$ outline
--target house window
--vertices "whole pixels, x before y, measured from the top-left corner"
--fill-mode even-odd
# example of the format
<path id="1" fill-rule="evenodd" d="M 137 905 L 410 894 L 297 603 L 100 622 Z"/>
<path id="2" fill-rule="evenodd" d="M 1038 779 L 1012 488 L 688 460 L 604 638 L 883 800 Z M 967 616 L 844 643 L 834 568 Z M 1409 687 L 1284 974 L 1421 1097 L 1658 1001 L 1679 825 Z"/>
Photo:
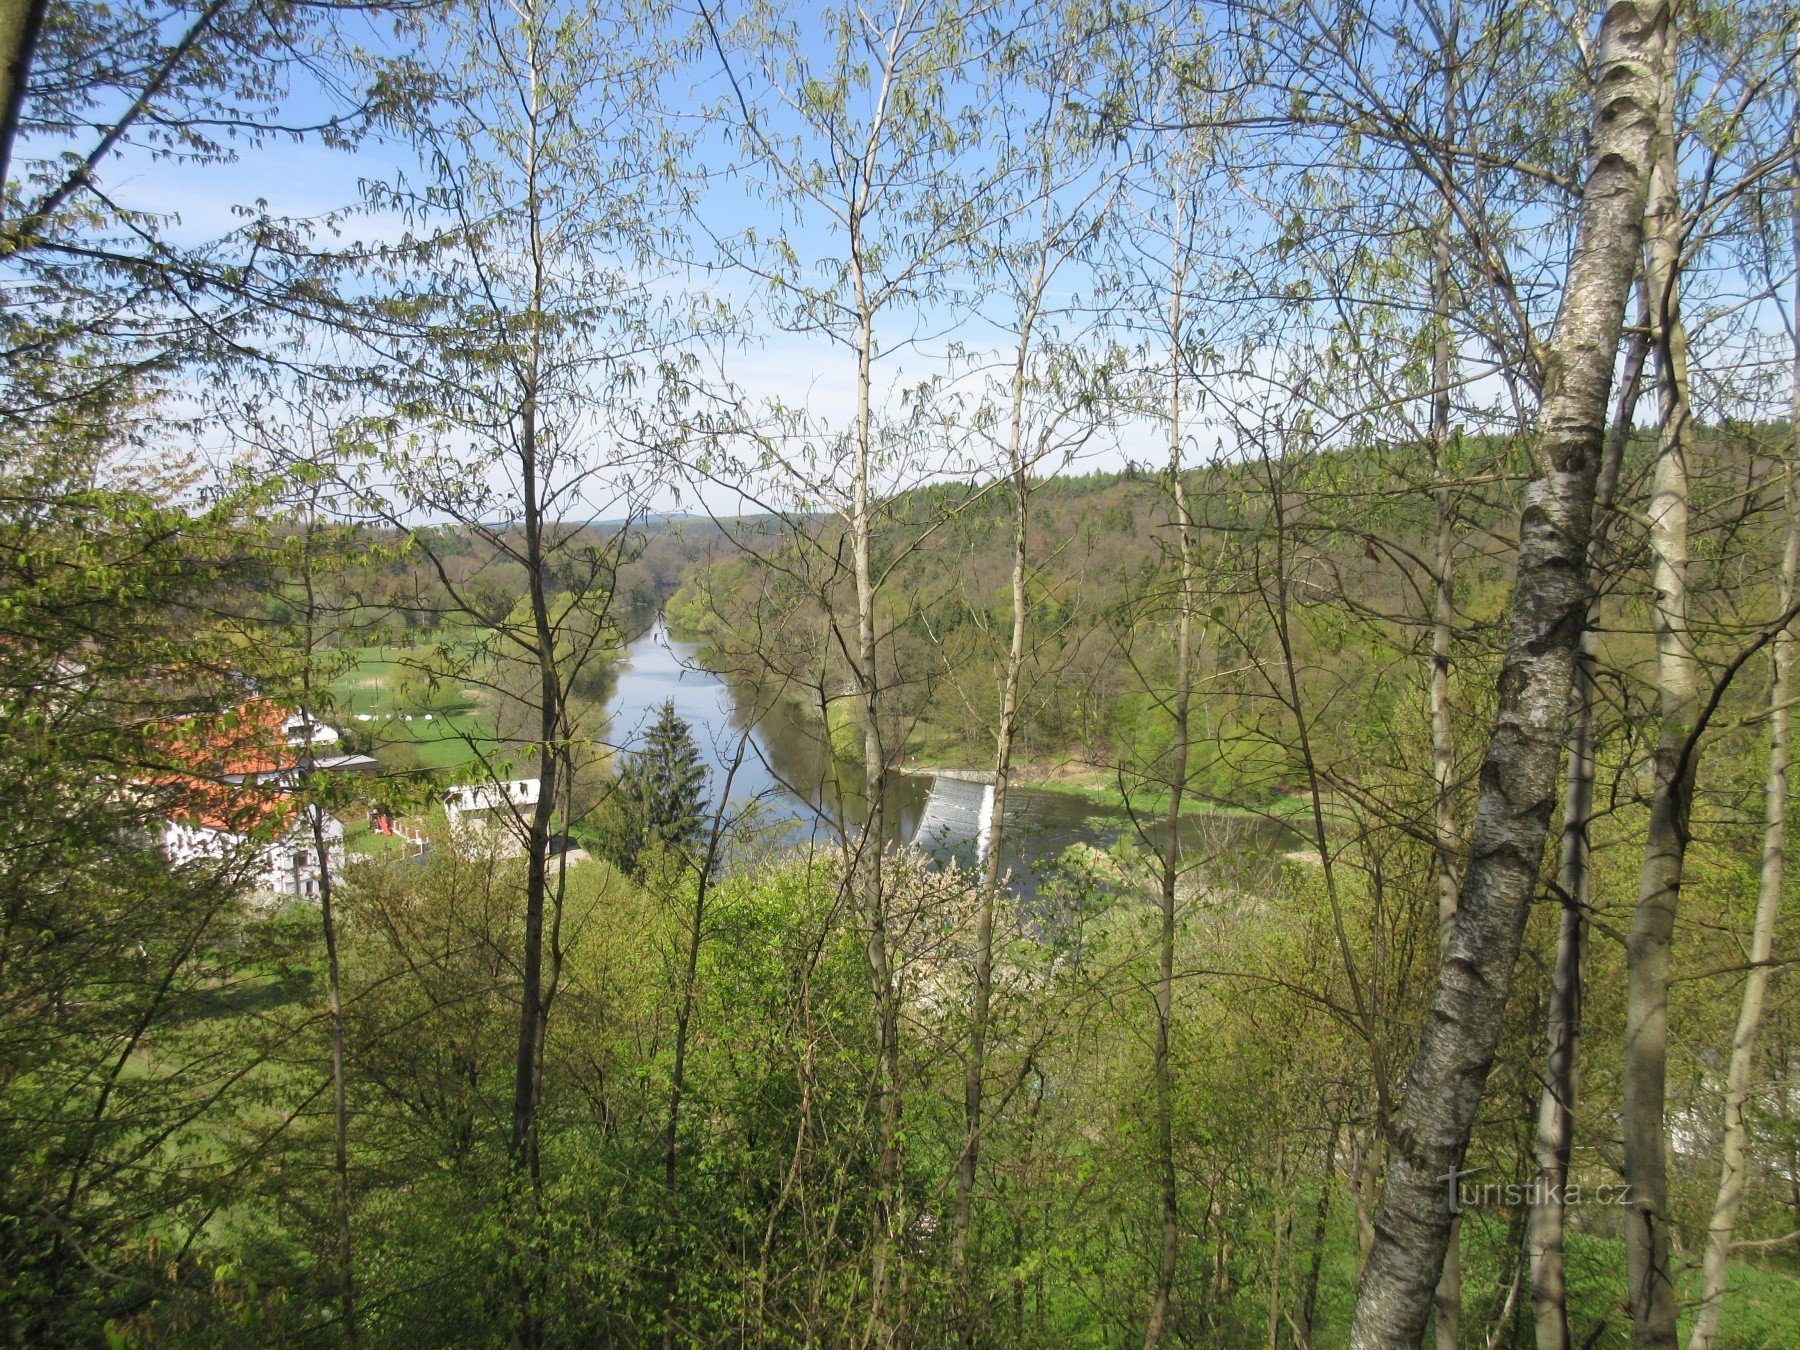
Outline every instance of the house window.
<path id="1" fill-rule="evenodd" d="M 310 865 L 310 855 L 308 851 L 301 850 L 297 852 L 295 856 L 295 862 L 297 867 L 304 868 Z"/>

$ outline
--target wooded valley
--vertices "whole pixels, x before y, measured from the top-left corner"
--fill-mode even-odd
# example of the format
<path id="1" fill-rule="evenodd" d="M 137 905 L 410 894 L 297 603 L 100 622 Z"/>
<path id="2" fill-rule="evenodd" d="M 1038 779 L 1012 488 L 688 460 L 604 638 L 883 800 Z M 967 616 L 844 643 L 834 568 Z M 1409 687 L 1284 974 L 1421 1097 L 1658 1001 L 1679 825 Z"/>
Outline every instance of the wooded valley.
<path id="1" fill-rule="evenodd" d="M 1771 1347 L 1800 1343 L 1800 1032 L 1788 764 L 1800 589 L 1800 18 L 1788 3 L 1628 0 L 1556 8 L 1493 0 L 602 4 L 599 0 L 0 0 L 0 1335 L 27 1346 L 762 1346 Z"/>

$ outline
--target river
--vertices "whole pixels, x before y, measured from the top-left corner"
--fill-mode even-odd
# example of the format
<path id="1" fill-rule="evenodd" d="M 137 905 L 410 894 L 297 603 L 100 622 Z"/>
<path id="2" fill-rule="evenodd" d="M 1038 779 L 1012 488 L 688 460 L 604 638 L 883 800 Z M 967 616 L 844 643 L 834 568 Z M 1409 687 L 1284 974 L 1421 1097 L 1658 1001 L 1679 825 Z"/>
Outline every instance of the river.
<path id="1" fill-rule="evenodd" d="M 699 645 L 672 636 L 660 621 L 626 647 L 607 706 L 610 745 L 632 749 L 667 699 L 691 727 L 708 770 L 709 796 L 715 802 L 730 775 L 730 813 L 751 809 L 755 821 L 774 839 L 795 843 L 835 839 L 839 821 L 863 816 L 862 776 L 856 767 L 832 759 L 824 743 L 820 722 L 782 705 L 750 724 L 751 711 L 726 679 L 701 663 Z M 1132 825 L 1126 818 L 1071 792 L 1016 785 L 1009 791 L 1000 862 L 1018 892 L 1032 895 L 1046 865 L 1077 843 L 1107 849 Z M 924 774 L 893 774 L 886 796 L 887 831 L 892 842 L 919 844 L 935 857 L 972 865 L 985 842 L 986 786 Z M 1203 867 L 1239 885 L 1251 884 L 1298 840 L 1284 826 L 1249 816 L 1219 813 L 1184 817 L 1183 840 Z"/>

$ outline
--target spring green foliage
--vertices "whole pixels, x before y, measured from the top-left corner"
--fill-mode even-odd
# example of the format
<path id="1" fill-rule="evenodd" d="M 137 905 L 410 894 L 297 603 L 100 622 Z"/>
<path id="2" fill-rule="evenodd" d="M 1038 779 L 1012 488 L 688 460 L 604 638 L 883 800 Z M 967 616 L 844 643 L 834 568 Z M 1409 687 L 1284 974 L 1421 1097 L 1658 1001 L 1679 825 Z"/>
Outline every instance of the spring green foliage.
<path id="1" fill-rule="evenodd" d="M 340 877 L 356 1287 L 366 1344 L 507 1345 L 516 1285 L 526 1282 L 549 1344 L 654 1341 L 672 1316 L 683 1343 L 796 1343 L 859 1314 L 870 1225 L 872 1043 L 861 929 L 843 903 L 846 870 L 833 852 L 743 856 L 711 879 L 693 947 L 705 811 L 691 731 L 666 707 L 623 767 L 615 801 L 638 806 L 639 857 L 571 865 L 563 879 L 552 1014 L 545 1044 L 541 1191 L 521 1211 L 507 1155 L 523 861 L 495 848 L 357 860 Z M 216 1345 L 335 1339 L 330 1124 L 317 914 L 247 912 L 227 869 L 172 869 L 130 839 L 155 821 L 113 785 L 157 752 L 145 729 L 161 716 L 205 714 L 218 686 L 194 684 L 218 637 L 240 670 L 245 648 L 198 599 L 271 564 L 234 505 L 197 518 L 142 492 L 75 488 L 41 455 L 12 488 L 58 510 L 7 526 L 4 607 L 6 865 L 0 875 L 8 922 L 0 1114 L 6 1326 L 25 1341 Z M 1349 1325 L 1375 1076 L 1336 935 L 1340 922 L 1363 997 L 1380 1002 L 1385 1055 L 1399 1056 L 1416 1032 L 1436 947 L 1426 847 L 1404 829 L 1420 732 L 1387 635 L 1317 606 L 1296 628 L 1312 686 L 1358 707 L 1319 729 L 1315 750 L 1335 781 L 1336 914 L 1315 858 L 1255 856 L 1242 816 L 1199 816 L 1178 939 L 1176 1130 L 1193 1203 L 1178 1276 L 1182 1335 L 1202 1345 L 1265 1345 L 1270 1312 L 1330 1345 Z M 1129 840 L 1109 856 L 1077 848 L 999 923 L 986 1130 L 970 1238 L 981 1344 L 1105 1346 L 1136 1337 L 1155 1246 L 1149 1071 L 1154 915 L 1138 898 L 1151 860 Z M 891 916 L 909 1030 L 905 1062 L 908 1321 L 941 1327 L 951 1302 L 946 1183 L 958 1152 L 973 882 L 902 855 L 892 865 Z M 1542 976 L 1527 968 L 1503 1041 L 1495 1095 L 1469 1155 L 1481 1181 L 1527 1183 Z M 1704 961 L 1725 968 L 1751 885 L 1750 815 L 1719 815 L 1696 844 L 1689 903 L 1715 927 Z M 1582 1336 L 1622 1345 L 1617 1216 L 1598 1205 L 1576 1210 L 1570 1240 L 1571 1314 Z M 1499 1320 L 1515 1280 L 1522 1209 L 1500 1197 L 1465 1223 L 1466 1318 Z M 1749 1345 L 1782 1342 L 1800 1317 L 1790 1258 L 1778 1248 L 1735 1264 L 1729 1317 Z M 1606 1130 L 1623 983 L 1620 951 L 1603 943 L 1594 952 L 1584 1138 Z M 1633 807 L 1597 822 L 1596 912 L 1616 915 L 1631 900 Z M 1699 1084 L 1729 1011 L 1697 980 L 1678 1007 L 1696 1038 L 1680 1080 Z M 1711 781 L 1722 813 L 1761 773 L 1748 725 Z M 695 963 L 671 1181 L 667 1129 L 689 954 Z M 1753 1192 L 1754 1232 L 1784 1231 L 1786 1198 L 1772 1169 Z M 1703 1212 L 1709 1177 L 1702 1156 L 1676 1170 L 1683 1223 Z M 1757 1123 L 1772 1151 L 1800 1137 L 1777 1095 Z M 1246 747 L 1275 756 L 1284 739 L 1270 715 L 1241 722 Z M 1584 1187 L 1614 1180 L 1602 1150 L 1577 1156 Z M 1246 607 L 1214 621 L 1254 641 Z M 1143 703 L 1132 734 L 1153 742 L 1154 705 Z M 1776 1005 L 1773 1037 L 1790 1035 L 1790 1009 Z M 1255 763 L 1223 741 L 1221 762 Z"/>
<path id="2" fill-rule="evenodd" d="M 665 1135 L 706 814 L 692 734 L 666 706 L 619 773 L 638 853 L 567 870 L 544 1073 L 543 1174 L 523 1246 L 507 1153 L 522 860 L 479 850 L 357 861 L 341 876 L 356 1274 L 365 1340 L 379 1345 L 507 1344 L 515 1283 L 524 1278 L 551 1344 L 655 1340 L 672 1314 L 690 1343 L 789 1343 L 858 1315 L 869 1230 L 871 1044 L 861 938 L 834 854 L 744 855 L 710 882 L 697 951 L 672 1189 Z M 269 554 L 227 508 L 198 519 L 140 492 L 79 492 L 42 476 L 19 482 L 80 529 L 16 523 L 7 535 L 6 670 L 9 855 L 30 862 L 0 871 L 10 919 L 4 1096 L 8 1324 L 29 1340 L 217 1344 L 334 1337 L 330 1208 L 322 1199 L 331 1147 L 316 915 L 250 916 L 225 871 L 170 869 L 125 838 L 151 821 L 112 789 L 122 765 L 153 757 L 146 719 L 210 707 L 208 688 L 154 674 L 208 659 L 210 633 L 244 659 L 195 592 Z M 1363 997 L 1380 1002 L 1389 1061 L 1416 1036 L 1436 949 L 1426 850 L 1400 823 L 1419 796 L 1417 690 L 1400 677 L 1393 636 L 1318 605 L 1295 626 L 1310 689 L 1357 709 L 1319 726 L 1314 748 L 1330 779 L 1338 890 L 1335 916 L 1315 858 L 1247 854 L 1244 817 L 1201 815 L 1179 929 L 1176 1121 L 1184 1179 L 1198 1191 L 1179 1273 L 1183 1335 L 1210 1345 L 1265 1345 L 1270 1308 L 1333 1344 L 1349 1325 L 1376 1074 L 1336 935 L 1341 921 Z M 1148 1076 L 1155 949 L 1147 853 L 1129 841 L 1108 856 L 1077 848 L 1001 917 L 987 1127 L 970 1240 L 982 1344 L 1105 1346 L 1135 1337 L 1155 1244 Z M 972 882 L 903 857 L 894 863 L 893 916 L 909 1024 L 905 1073 L 908 1317 L 939 1325 L 951 1306 L 945 1187 L 957 1153 Z M 1720 811 L 1695 845 L 1688 902 L 1717 935 L 1695 959 L 1724 970 L 1754 882 L 1752 791 L 1762 769 L 1749 723 L 1708 781 Z M 1484 1183 L 1527 1183 L 1542 976 L 1526 968 L 1470 1163 Z M 1615 1214 L 1598 1204 L 1572 1214 L 1570 1312 L 1582 1336 L 1618 1346 L 1621 1251 Z M 1515 1279 L 1522 1209 L 1500 1196 L 1465 1223 L 1466 1318 L 1500 1319 Z M 1735 1264 L 1729 1317 L 1749 1345 L 1781 1342 L 1800 1315 L 1790 1258 L 1777 1247 Z M 1583 1138 L 1602 1138 L 1611 1111 L 1623 957 L 1603 942 L 1593 954 Z M 1239 731 L 1209 748 L 1252 787 L 1293 772 L 1280 719 L 1238 711 Z M 1596 825 L 1596 913 L 1617 916 L 1631 903 L 1636 808 L 1624 804 Z M 1730 1010 L 1698 980 L 1677 995 L 1694 1042 L 1678 1078 L 1699 1085 Z M 1786 1231 L 1780 1173 L 1770 1169 L 1753 1192 L 1752 1232 Z M 1684 1224 L 1703 1214 L 1710 1177 L 1702 1154 L 1676 1167 Z M 1152 747 L 1156 706 L 1120 683 L 1119 722 Z M 1757 1118 L 1771 1151 L 1800 1137 L 1779 1096 Z M 1575 1177 L 1591 1191 L 1615 1179 L 1603 1150 L 1578 1153 Z M 1248 606 L 1211 620 L 1255 646 Z M 1152 815 L 1161 799 L 1141 782 L 1132 804 Z M 57 674 L 56 656 L 72 654 L 90 675 Z M 1776 1005 L 1772 1036 L 1790 1035 L 1790 1008 Z M 83 1257 L 106 1251 L 104 1280 Z"/>
<path id="3" fill-rule="evenodd" d="M 97 1343 L 108 1324 L 205 1277 L 180 1235 L 210 1221 L 274 1117 L 251 1105 L 266 1087 L 271 1038 L 227 1012 L 254 975 L 261 939 L 246 924 L 233 858 L 174 869 L 143 842 L 158 835 L 168 811 L 194 805 L 193 790 L 169 752 L 170 727 L 201 734 L 220 723 L 215 692 L 232 667 L 230 647 L 195 621 L 207 588 L 229 574 L 243 503 L 234 501 L 197 516 L 172 504 L 151 475 L 96 486 L 113 447 L 91 423 L 70 417 L 42 441 L 7 438 L 0 522 L 0 928 L 0 1296 L 0 1322 L 22 1343 Z"/>

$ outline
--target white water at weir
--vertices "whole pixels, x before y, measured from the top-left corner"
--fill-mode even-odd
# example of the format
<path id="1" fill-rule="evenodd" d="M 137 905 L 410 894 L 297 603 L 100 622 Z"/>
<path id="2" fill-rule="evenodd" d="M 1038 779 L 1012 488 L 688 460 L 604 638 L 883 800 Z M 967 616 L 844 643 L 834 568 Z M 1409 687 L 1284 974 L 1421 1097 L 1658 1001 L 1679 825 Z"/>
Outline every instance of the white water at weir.
<path id="1" fill-rule="evenodd" d="M 932 779 L 930 790 L 911 843 L 929 852 L 962 858 L 971 845 L 974 850 L 974 862 L 978 864 L 985 856 L 990 843 L 993 785 L 938 777 Z"/>

